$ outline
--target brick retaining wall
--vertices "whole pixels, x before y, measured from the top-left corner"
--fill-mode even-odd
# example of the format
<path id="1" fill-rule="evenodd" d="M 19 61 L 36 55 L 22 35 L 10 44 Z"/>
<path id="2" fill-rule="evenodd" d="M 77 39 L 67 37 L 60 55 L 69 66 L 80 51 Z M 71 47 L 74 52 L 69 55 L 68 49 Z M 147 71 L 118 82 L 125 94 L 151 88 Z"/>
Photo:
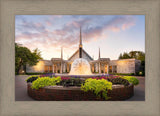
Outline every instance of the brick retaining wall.
<path id="1" fill-rule="evenodd" d="M 98 101 L 96 100 L 101 101 L 105 99 L 103 99 L 97 98 L 95 94 L 92 93 L 94 92 L 85 92 L 80 90 L 80 87 L 65 87 L 59 86 L 47 87 L 41 88 L 37 90 L 31 88 L 31 83 L 28 83 L 27 86 L 28 95 L 34 99 L 36 100 L 45 101 L 78 101 L 89 101 L 91 100 Z M 116 85 L 118 86 L 113 85 L 112 87 L 112 91 L 108 91 L 108 92 L 107 96 L 112 97 L 108 100 L 113 101 L 124 100 L 129 98 L 133 96 L 134 94 L 134 86 L 132 85 L 128 85 L 130 86 L 125 87 L 122 85 Z"/>

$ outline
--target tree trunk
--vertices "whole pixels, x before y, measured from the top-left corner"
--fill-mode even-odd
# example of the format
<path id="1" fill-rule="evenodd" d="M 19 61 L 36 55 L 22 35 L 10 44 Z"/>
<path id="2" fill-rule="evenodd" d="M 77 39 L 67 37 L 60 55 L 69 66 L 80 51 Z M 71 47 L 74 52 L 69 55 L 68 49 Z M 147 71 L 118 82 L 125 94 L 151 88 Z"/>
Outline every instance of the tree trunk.
<path id="1" fill-rule="evenodd" d="M 25 75 L 26 73 L 26 65 L 24 65 L 23 68 Z"/>
<path id="2" fill-rule="evenodd" d="M 23 63 L 24 62 L 20 61 L 20 64 L 17 71 L 17 75 L 19 75 L 19 72 Z"/>

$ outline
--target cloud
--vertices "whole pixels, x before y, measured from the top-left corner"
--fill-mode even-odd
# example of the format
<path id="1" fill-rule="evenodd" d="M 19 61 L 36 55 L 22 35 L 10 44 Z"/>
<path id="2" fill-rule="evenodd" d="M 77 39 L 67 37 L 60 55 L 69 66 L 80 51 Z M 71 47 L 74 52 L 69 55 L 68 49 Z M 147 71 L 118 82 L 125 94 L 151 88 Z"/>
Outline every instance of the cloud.
<path id="1" fill-rule="evenodd" d="M 122 30 L 125 30 L 131 27 L 132 26 L 136 25 L 135 24 L 134 22 L 130 22 L 122 25 Z"/>
<path id="2" fill-rule="evenodd" d="M 51 21 L 47 20 L 45 21 L 47 22 L 45 22 L 47 26 L 51 26 L 52 25 Z"/>
<path id="3" fill-rule="evenodd" d="M 95 38 L 95 39 L 99 39 L 103 38 L 104 34 L 102 33 L 107 33 L 108 31 L 117 32 L 124 31 L 135 25 L 135 18 L 131 16 L 117 16 L 119 17 L 115 17 L 111 19 L 111 20 L 107 22 L 102 25 L 87 29 L 84 33 L 86 37 L 85 41 L 87 42 L 90 41 Z"/>
<path id="4" fill-rule="evenodd" d="M 78 17 L 76 20 L 76 17 L 70 19 L 67 23 L 56 29 L 48 28 L 50 27 L 54 27 L 53 23 L 56 24 L 57 17 L 60 20 L 64 18 L 62 15 L 57 15 L 55 16 L 51 16 L 42 21 L 38 20 L 38 22 L 34 21 L 30 21 L 28 20 L 24 17 L 18 16 L 16 17 L 16 21 L 20 21 L 16 24 L 16 36 L 15 41 L 22 44 L 31 49 L 38 48 L 39 48 L 43 51 L 47 51 L 50 49 L 60 49 L 61 47 L 62 46 L 70 51 L 72 51 L 78 47 L 79 37 L 79 27 L 82 26 L 82 32 L 83 42 L 88 42 L 95 41 L 99 39 L 103 39 L 107 37 L 107 35 L 110 31 L 113 32 L 117 32 L 124 31 L 130 28 L 135 25 L 136 21 L 134 17 L 130 16 L 116 16 L 112 18 L 109 20 L 103 20 L 101 23 L 101 19 L 97 16 L 91 17 L 93 16 Z M 97 20 L 95 22 L 94 18 L 95 19 Z"/>

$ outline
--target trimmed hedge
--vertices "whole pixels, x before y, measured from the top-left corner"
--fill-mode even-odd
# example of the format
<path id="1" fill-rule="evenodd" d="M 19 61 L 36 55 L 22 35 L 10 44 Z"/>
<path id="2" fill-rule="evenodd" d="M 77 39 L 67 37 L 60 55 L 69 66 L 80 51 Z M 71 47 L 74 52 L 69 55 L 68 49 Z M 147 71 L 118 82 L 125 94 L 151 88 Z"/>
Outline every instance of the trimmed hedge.
<path id="1" fill-rule="evenodd" d="M 49 74 L 47 73 L 26 73 L 26 75 L 38 75 L 45 74 Z"/>
<path id="2" fill-rule="evenodd" d="M 27 83 L 30 82 L 32 83 L 34 81 L 40 76 L 38 75 L 33 75 L 31 76 L 30 76 L 25 80 Z"/>
<path id="3" fill-rule="evenodd" d="M 86 81 L 78 78 L 70 78 L 65 80 L 62 79 L 60 83 L 57 84 L 60 85 L 67 87 L 70 86 L 81 86 L 81 84 L 82 84 Z"/>
<path id="4" fill-rule="evenodd" d="M 124 77 L 120 77 L 129 81 L 129 83 L 132 83 L 134 85 L 138 85 L 139 84 L 139 80 L 135 77 L 131 76 L 122 76 Z"/>
<path id="5" fill-rule="evenodd" d="M 120 84 L 126 86 L 130 85 L 129 84 L 129 81 L 125 79 L 121 78 L 117 77 L 119 78 L 115 78 L 107 79 L 111 82 L 113 83 L 111 84 Z"/>
<path id="6" fill-rule="evenodd" d="M 136 74 L 132 73 L 110 73 L 108 74 L 119 75 L 123 75 L 130 76 L 134 76 Z"/>

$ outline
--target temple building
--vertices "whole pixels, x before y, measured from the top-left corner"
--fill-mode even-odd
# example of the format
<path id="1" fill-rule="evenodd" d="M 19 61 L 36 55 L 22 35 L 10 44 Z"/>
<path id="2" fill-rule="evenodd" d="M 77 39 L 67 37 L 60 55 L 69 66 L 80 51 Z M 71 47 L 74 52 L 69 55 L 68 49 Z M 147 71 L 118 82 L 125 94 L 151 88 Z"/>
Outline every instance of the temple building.
<path id="1" fill-rule="evenodd" d="M 81 28 L 80 30 L 80 35 L 79 48 L 68 60 L 64 60 L 63 57 L 63 48 L 61 48 L 61 57 L 59 58 L 53 58 L 50 60 L 39 60 L 39 62 L 34 66 L 28 66 L 27 64 L 26 71 L 28 73 L 50 73 L 48 72 L 55 73 L 69 73 L 71 68 L 71 66 L 74 60 L 78 58 L 82 58 L 86 59 L 89 63 L 91 68 L 92 73 L 107 73 L 105 74 L 114 73 L 134 73 L 139 72 L 141 63 L 141 61 L 133 58 L 131 59 L 112 60 L 109 59 L 111 58 L 101 58 L 100 53 L 100 49 L 99 47 L 99 52 L 98 54 L 99 56 L 97 60 L 94 60 L 83 48 L 82 41 Z"/>

